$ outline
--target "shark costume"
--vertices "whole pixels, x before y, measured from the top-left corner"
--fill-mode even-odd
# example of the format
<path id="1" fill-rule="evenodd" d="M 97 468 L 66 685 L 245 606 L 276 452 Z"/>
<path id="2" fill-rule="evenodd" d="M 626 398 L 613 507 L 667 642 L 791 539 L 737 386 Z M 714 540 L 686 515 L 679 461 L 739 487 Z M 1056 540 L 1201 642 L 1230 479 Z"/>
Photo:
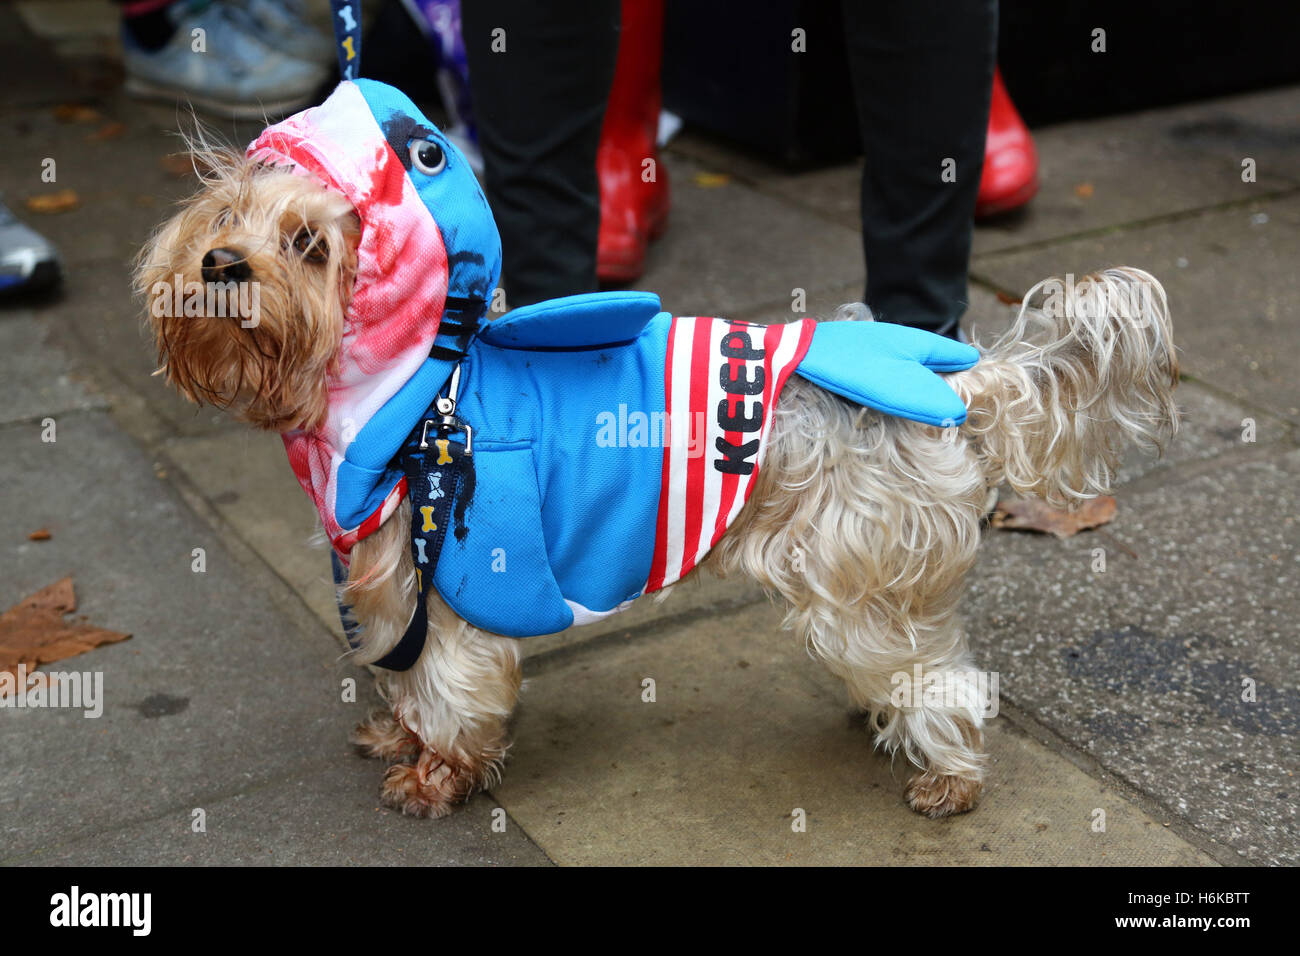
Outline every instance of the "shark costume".
<path id="1" fill-rule="evenodd" d="M 481 324 L 500 273 L 500 243 L 489 208 L 465 159 L 402 93 L 380 83 L 343 81 L 325 103 L 270 127 L 248 148 L 250 156 L 309 175 L 349 198 L 362 221 L 357 276 L 324 426 L 284 435 L 291 465 L 342 559 L 410 494 L 413 503 L 412 548 L 423 594 L 430 584 L 463 619 L 490 632 L 519 637 L 551 633 L 622 610 L 632 599 L 677 581 L 703 559 L 739 514 L 762 466 L 775 406 L 791 373 L 875 409 L 935 425 L 958 425 L 966 418 L 963 403 L 937 374 L 974 366 L 979 354 L 968 345 L 902 326 L 871 322 L 797 323 L 765 326 L 712 318 L 672 317 L 651 293 L 618 291 L 541 302 Z M 422 601 L 410 628 L 423 643 Z"/>

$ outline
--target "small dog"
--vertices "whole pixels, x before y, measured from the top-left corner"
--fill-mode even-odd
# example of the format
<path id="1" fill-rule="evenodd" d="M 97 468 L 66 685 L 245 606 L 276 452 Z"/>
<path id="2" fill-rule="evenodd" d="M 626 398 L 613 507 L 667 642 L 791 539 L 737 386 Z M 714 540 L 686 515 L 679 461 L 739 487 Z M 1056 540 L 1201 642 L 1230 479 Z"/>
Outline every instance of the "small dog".
<path id="1" fill-rule="evenodd" d="M 979 682 L 956 611 L 966 576 L 974 564 L 990 493 L 1001 485 L 1063 507 L 1107 491 L 1124 445 L 1134 442 L 1161 450 L 1178 426 L 1173 394 L 1179 375 L 1164 291 L 1152 276 L 1122 267 L 1071 281 L 1047 280 L 1028 292 L 1015 323 L 981 353 L 976 367 L 944 376 L 969 411 L 962 427 L 935 427 L 860 406 L 799 376 L 790 376 L 773 414 L 766 450 L 748 501 L 702 563 L 718 574 L 746 573 L 788 606 L 787 623 L 846 685 L 886 752 L 904 754 L 918 770 L 906 784 L 906 800 L 915 811 L 936 818 L 969 810 L 977 803 L 985 775 Z M 329 414 L 365 257 L 366 225 L 356 198 L 252 149 L 248 155 L 204 148 L 196 151 L 205 185 L 153 237 L 137 264 L 137 287 L 147 300 L 163 374 L 188 400 L 225 407 L 254 427 L 295 435 L 322 426 Z M 409 814 L 437 816 L 498 779 L 507 747 L 507 725 L 522 684 L 518 640 L 472 626 L 432 589 L 427 599 L 428 639 L 413 668 L 381 674 L 381 691 L 391 706 L 360 725 L 354 739 L 367 754 L 389 761 L 382 788 L 385 801 Z M 411 504 L 399 496 L 384 507 L 382 523 L 354 542 L 343 597 L 362 626 L 358 662 L 374 663 L 398 644 L 418 595 L 411 545 Z M 418 114 L 395 138 L 390 116 L 382 125 L 388 144 L 407 170 L 437 167 L 436 137 Z M 253 323 L 234 287 L 253 280 L 261 287 Z M 203 310 L 177 309 L 182 285 L 208 294 Z M 835 318 L 862 319 L 864 306 L 843 307 Z M 448 240 L 447 261 L 465 258 Z M 900 701 L 899 674 L 909 683 Z"/>

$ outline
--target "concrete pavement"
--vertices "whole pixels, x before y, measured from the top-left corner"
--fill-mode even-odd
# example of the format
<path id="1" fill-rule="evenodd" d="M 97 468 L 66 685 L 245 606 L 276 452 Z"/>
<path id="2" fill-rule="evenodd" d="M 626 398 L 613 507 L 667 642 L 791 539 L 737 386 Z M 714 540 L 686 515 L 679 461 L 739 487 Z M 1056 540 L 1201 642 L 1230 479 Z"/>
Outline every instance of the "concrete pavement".
<path id="1" fill-rule="evenodd" d="M 1300 339 L 1294 264 L 1300 251 L 1300 88 L 1036 131 L 1045 187 L 1024 216 L 977 231 L 969 323 L 988 329 L 1008 319 L 1007 301 L 1044 276 L 1124 263 L 1146 267 L 1166 282 L 1188 379 L 1179 392 L 1186 425 L 1165 461 L 1127 460 L 1113 524 L 1067 541 L 1001 532 L 988 534 L 964 614 L 978 661 L 1001 674 L 1002 713 L 989 730 L 993 783 L 976 813 L 933 824 L 903 807 L 904 768 L 877 756 L 839 688 L 780 625 L 780 615 L 745 581 L 690 583 L 662 605 L 647 602 L 599 626 L 527 643 L 526 687 L 504 785 L 445 821 L 412 821 L 378 808 L 379 765 L 350 754 L 345 732 L 375 699 L 362 672 L 338 661 L 341 646 L 323 551 L 309 546 L 316 517 L 285 464 L 280 443 L 183 404 L 158 382 L 129 290 L 128 261 L 171 200 L 192 188 L 159 161 L 177 147 L 175 111 L 129 102 L 108 83 L 89 97 L 101 120 L 76 124 L 55 119 L 49 87 L 20 91 L 0 119 L 0 185 L 13 207 L 41 191 L 39 158 L 58 158 L 59 184 L 82 195 L 78 210 L 35 220 L 69 261 L 63 296 L 0 309 L 0 608 L 72 572 L 83 615 L 134 637 L 68 662 L 105 673 L 107 705 L 98 721 L 59 711 L 0 712 L 0 862 L 799 863 L 1295 864 L 1300 858 L 1296 808 L 1297 598 L 1300 393 L 1286 361 Z M 854 165 L 792 176 L 687 133 L 668 152 L 675 217 L 641 285 L 661 293 L 667 308 L 778 321 L 801 288 L 813 314 L 855 297 L 862 288 Z M 89 77 L 112 40 L 88 11 L 75 31 L 50 2 L 18 6 Z M 40 421 L 58 420 L 59 442 L 40 442 Z M 1244 157 L 1257 160 L 1257 181 L 1241 182 Z M 357 678 L 360 698 L 345 704 L 339 688 Z M 205 548 L 207 571 L 193 573 L 192 548 Z M 656 702 L 641 701 L 643 678 L 656 679 Z M 206 833 L 192 832 L 194 809 L 205 810 Z M 51 542 L 26 540 L 37 526 L 53 530 Z M 1093 572 L 1094 548 L 1105 550 L 1107 571 Z"/>

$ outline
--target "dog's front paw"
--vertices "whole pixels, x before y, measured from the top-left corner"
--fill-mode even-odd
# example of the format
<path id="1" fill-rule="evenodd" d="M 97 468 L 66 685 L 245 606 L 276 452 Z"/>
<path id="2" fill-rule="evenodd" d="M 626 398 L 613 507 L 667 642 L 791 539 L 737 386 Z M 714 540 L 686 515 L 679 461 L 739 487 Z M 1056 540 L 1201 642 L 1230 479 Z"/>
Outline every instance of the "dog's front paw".
<path id="1" fill-rule="evenodd" d="M 422 745 L 417 735 L 398 722 L 389 710 L 378 710 L 357 726 L 349 739 L 364 756 L 382 759 L 392 762 L 412 762 L 422 749 Z"/>
<path id="2" fill-rule="evenodd" d="M 455 805 L 466 800 L 476 785 L 475 775 L 466 767 L 444 758 L 432 749 L 424 748 L 415 763 L 400 763 L 390 766 L 386 772 L 381 791 L 384 802 L 408 815 L 420 817 L 440 817 L 449 814 Z"/>
<path id="3" fill-rule="evenodd" d="M 966 812 L 974 808 L 977 803 L 983 787 L 982 781 L 967 777 L 938 773 L 932 769 L 915 774 L 909 781 L 905 791 L 905 797 L 911 809 L 933 819 Z"/>

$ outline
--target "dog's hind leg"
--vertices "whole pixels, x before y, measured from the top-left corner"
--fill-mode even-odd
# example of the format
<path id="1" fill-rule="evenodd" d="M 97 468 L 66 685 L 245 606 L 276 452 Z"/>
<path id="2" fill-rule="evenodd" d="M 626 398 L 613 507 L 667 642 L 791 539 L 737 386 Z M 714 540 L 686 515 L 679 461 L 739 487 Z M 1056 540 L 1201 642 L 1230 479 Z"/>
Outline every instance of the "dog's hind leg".
<path id="1" fill-rule="evenodd" d="M 809 648 L 844 682 L 853 702 L 868 715 L 868 722 L 876 737 L 876 746 L 892 754 L 901 753 L 918 769 L 906 786 L 906 801 L 917 812 L 936 818 L 973 809 L 984 782 L 983 723 L 986 683 L 975 669 L 955 614 L 928 613 L 906 602 L 914 599 L 923 607 L 932 596 L 912 591 L 908 598 L 881 592 L 854 605 L 814 596 L 792 615 Z"/>
<path id="2" fill-rule="evenodd" d="M 750 502 L 710 557 L 716 571 L 743 571 L 782 597 L 789 608 L 787 623 L 846 685 L 854 702 L 869 714 L 879 747 L 904 754 L 919 770 L 906 789 L 909 804 L 917 811 L 936 817 L 971 809 L 983 782 L 981 684 L 956 621 L 956 607 L 978 546 L 980 520 L 987 489 L 974 453 L 960 434 L 893 418 L 853 405 L 795 378 L 790 382 L 774 423 L 772 440 Z"/>
<path id="3" fill-rule="evenodd" d="M 951 621 L 922 636 L 910 661 L 887 674 L 888 688 L 881 686 L 882 671 L 853 666 L 849 653 L 837 659 L 826 658 L 831 670 L 844 678 L 854 700 L 867 711 L 879 747 L 891 753 L 902 752 L 918 770 L 909 780 L 904 794 L 912 809 L 934 819 L 972 809 L 982 792 L 985 775 L 982 725 L 987 702 L 987 684 L 973 666 L 957 622 Z"/>

